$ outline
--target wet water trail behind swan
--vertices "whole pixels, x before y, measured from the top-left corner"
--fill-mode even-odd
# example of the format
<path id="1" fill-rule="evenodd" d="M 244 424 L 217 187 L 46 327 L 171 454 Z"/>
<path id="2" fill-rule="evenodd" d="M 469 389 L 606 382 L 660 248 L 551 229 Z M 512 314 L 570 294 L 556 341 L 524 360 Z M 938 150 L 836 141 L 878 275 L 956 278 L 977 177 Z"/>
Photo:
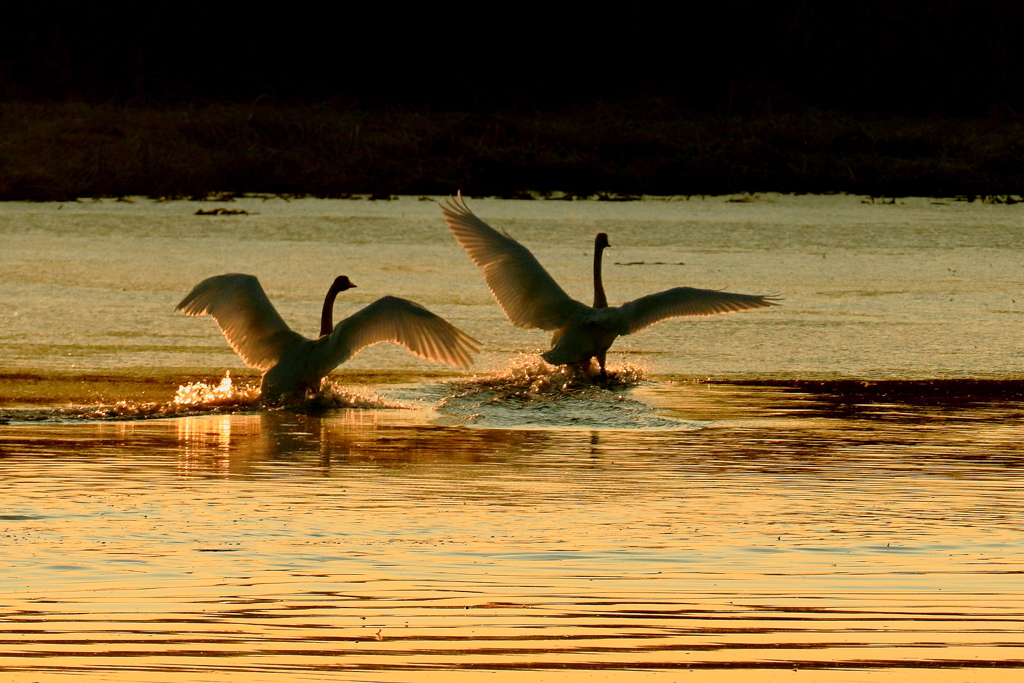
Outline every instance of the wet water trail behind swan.
<path id="1" fill-rule="evenodd" d="M 435 410 L 442 416 L 441 423 L 485 428 L 626 429 L 682 429 L 695 427 L 686 421 L 660 415 L 646 404 L 629 397 L 629 390 L 644 382 L 645 369 L 636 365 L 626 364 L 609 367 L 607 379 L 589 377 L 567 366 L 551 366 L 536 356 L 524 355 L 513 361 L 508 368 L 493 374 L 447 383 L 448 393 L 439 399 Z"/>
<path id="2" fill-rule="evenodd" d="M 0 424 L 55 422 L 112 421 L 172 418 L 218 413 L 244 413 L 265 410 L 288 410 L 300 412 L 319 412 L 350 409 L 405 409 L 409 406 L 399 401 L 383 397 L 372 387 L 348 385 L 325 377 L 318 393 L 287 404 L 265 404 L 261 402 L 259 382 L 249 379 L 238 382 L 233 380 L 229 371 L 219 382 L 199 380 L 178 385 L 172 398 L 166 401 L 150 401 L 135 399 L 116 400 L 111 403 L 101 402 L 85 404 L 0 407 Z"/>

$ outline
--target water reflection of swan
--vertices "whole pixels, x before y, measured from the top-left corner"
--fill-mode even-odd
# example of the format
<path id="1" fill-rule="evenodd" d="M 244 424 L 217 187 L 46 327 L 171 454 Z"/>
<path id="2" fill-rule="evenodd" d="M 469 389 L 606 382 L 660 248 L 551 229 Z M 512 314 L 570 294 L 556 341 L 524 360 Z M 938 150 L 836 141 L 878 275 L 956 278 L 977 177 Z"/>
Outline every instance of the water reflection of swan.
<path id="1" fill-rule="evenodd" d="M 595 243 L 594 266 L 594 307 L 588 306 L 569 297 L 540 264 L 529 250 L 503 232 L 496 231 L 473 214 L 460 195 L 440 205 L 449 229 L 477 266 L 481 268 L 491 292 L 511 323 L 517 327 L 554 330 L 551 349 L 541 356 L 553 365 L 575 365 L 587 370 L 593 357 L 597 359 L 604 377 L 606 352 L 617 336 L 635 333 L 666 319 L 685 316 L 705 316 L 776 305 L 773 297 L 739 294 L 686 287 L 679 287 L 642 297 L 617 307 L 608 307 L 601 278 L 601 262 L 603 249 L 610 246 L 604 233 L 598 233 Z"/>
<path id="2" fill-rule="evenodd" d="M 275 309 L 255 276 L 242 274 L 227 274 L 208 278 L 197 285 L 175 308 L 191 316 L 210 314 L 218 324 L 229 344 L 247 365 L 263 372 L 261 397 L 274 399 L 302 392 L 318 390 L 323 377 L 367 346 L 388 341 L 399 343 L 421 358 L 466 367 L 472 362 L 472 355 L 480 348 L 478 342 L 420 305 L 401 298 L 386 296 L 370 304 L 353 315 L 333 326 L 333 306 L 337 293 L 356 286 L 345 276 L 336 277 L 325 298 L 321 321 L 321 336 L 315 340 L 308 339 L 290 329 Z"/>

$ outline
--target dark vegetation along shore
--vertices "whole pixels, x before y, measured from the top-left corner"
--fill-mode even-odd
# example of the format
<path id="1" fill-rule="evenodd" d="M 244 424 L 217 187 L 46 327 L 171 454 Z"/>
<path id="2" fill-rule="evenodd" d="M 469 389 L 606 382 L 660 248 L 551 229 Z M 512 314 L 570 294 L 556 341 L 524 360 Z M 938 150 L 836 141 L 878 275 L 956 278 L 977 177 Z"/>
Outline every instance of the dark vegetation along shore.
<path id="1" fill-rule="evenodd" d="M 697 6 L 623 8 L 615 13 L 506 12 L 497 22 L 471 15 L 346 5 L 265 14 L 226 4 L 155 0 L 125 10 L 116 3 L 40 0 L 9 4 L 0 25 L 0 199 L 62 200 L 88 196 L 203 196 L 217 191 L 309 195 L 466 193 L 505 196 L 529 193 L 693 195 L 743 192 L 848 192 L 870 195 L 1019 196 L 1024 190 L 1024 6 L 1019 0 L 867 0 L 835 2 L 728 0 Z"/>
<path id="2" fill-rule="evenodd" d="M 79 103 L 0 104 L 0 199 L 67 200 L 79 197 L 141 195 L 167 197 L 204 196 L 212 192 L 257 192 L 338 197 L 354 194 L 447 194 L 459 189 L 471 195 L 521 196 L 528 192 L 591 196 L 597 194 L 720 194 L 740 192 L 845 192 L 878 196 L 1003 196 L 1024 194 L 1024 123 L 1018 118 L 863 116 L 815 110 L 753 115 L 694 113 L 657 101 L 632 105 L 600 104 L 540 114 L 341 109 L 330 106 L 228 104 L 150 107 Z"/>

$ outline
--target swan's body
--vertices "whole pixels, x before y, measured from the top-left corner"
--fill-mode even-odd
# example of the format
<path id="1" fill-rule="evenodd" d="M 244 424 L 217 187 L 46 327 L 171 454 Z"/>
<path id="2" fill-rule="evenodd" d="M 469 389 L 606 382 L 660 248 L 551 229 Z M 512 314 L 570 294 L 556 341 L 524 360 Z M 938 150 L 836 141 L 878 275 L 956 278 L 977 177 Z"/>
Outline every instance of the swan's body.
<path id="1" fill-rule="evenodd" d="M 402 298 L 384 296 L 334 326 L 332 322 L 334 301 L 337 293 L 355 286 L 344 275 L 336 278 L 325 299 L 321 322 L 321 336 L 313 341 L 293 331 L 277 313 L 255 275 L 227 274 L 208 278 L 197 285 L 175 308 L 191 316 L 209 314 L 214 318 L 231 347 L 248 366 L 262 371 L 261 399 L 275 399 L 319 389 L 322 378 L 367 346 L 388 341 L 399 343 L 421 358 L 466 367 L 472 362 L 472 355 L 480 349 L 478 342 L 420 305 Z"/>
<path id="2" fill-rule="evenodd" d="M 460 196 L 442 204 L 441 208 L 451 232 L 476 265 L 482 269 L 489 289 L 511 323 L 517 327 L 553 330 L 552 348 L 541 357 L 553 365 L 574 365 L 588 368 L 592 358 L 597 358 L 603 377 L 606 352 L 617 336 L 635 333 L 666 319 L 685 316 L 705 316 L 777 305 L 772 297 L 740 294 L 686 287 L 679 287 L 639 298 L 617 307 L 608 307 L 601 277 L 601 254 L 608 243 L 606 234 L 600 233 L 595 241 L 594 274 L 595 299 L 593 308 L 569 297 L 540 264 L 529 250 L 509 236 L 490 227 L 471 212 Z"/>

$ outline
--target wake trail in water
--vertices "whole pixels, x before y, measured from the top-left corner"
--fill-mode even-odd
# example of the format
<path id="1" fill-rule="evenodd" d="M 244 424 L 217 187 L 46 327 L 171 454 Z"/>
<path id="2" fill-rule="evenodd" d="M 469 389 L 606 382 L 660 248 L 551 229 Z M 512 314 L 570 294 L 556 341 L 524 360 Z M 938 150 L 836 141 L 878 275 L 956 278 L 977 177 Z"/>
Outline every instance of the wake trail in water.
<path id="1" fill-rule="evenodd" d="M 186 417 L 209 414 L 234 414 L 273 410 L 315 414 L 348 409 L 386 410 L 433 407 L 434 421 L 451 426 L 524 429 L 691 429 L 703 427 L 705 423 L 689 422 L 659 414 L 655 408 L 627 396 L 629 390 L 646 382 L 646 368 L 628 363 L 610 366 L 606 377 L 594 377 L 570 367 L 548 365 L 537 355 L 523 355 L 499 372 L 439 383 L 418 383 L 413 386 L 387 388 L 382 396 L 372 387 L 346 386 L 326 378 L 317 394 L 283 405 L 273 405 L 260 401 L 258 379 L 233 380 L 228 372 L 220 381 L 201 381 L 179 384 L 172 399 L 165 402 L 130 400 L 101 403 L 0 409 L 0 424 L 59 422 L 130 421 Z"/>
<path id="2" fill-rule="evenodd" d="M 325 379 L 318 393 L 301 401 L 282 406 L 268 406 L 259 400 L 260 389 L 257 384 L 232 381 L 229 371 L 219 383 L 201 382 L 186 383 L 178 387 L 174 397 L 167 402 L 119 401 L 112 404 L 76 405 L 42 408 L 17 409 L 11 408 L 0 410 L 0 424 L 52 422 L 105 421 L 139 420 L 182 417 L 214 413 L 240 413 L 271 409 L 285 409 L 301 412 L 316 412 L 338 409 L 360 408 L 365 409 L 404 409 L 408 407 L 401 402 L 385 399 L 369 388 L 346 387 Z"/>
<path id="3" fill-rule="evenodd" d="M 690 429 L 698 426 L 660 415 L 650 406 L 623 395 L 631 388 L 639 385 L 646 379 L 645 367 L 629 364 L 608 367 L 607 378 L 593 378 L 570 367 L 549 365 L 536 355 L 524 355 L 517 359 L 506 369 L 490 375 L 449 383 L 450 394 L 438 401 L 436 411 L 459 424 L 484 428 L 674 429 Z"/>

